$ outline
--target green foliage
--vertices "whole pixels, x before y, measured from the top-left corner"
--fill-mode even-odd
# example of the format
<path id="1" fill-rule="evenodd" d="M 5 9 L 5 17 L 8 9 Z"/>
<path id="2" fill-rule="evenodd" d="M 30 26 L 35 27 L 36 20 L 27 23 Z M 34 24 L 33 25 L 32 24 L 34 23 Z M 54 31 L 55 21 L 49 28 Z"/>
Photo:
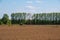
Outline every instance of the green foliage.
<path id="1" fill-rule="evenodd" d="M 34 14 L 33 17 L 33 24 L 59 24 L 60 22 L 59 23 L 60 17 L 60 13 L 41 13 L 43 14 L 39 13 L 41 14 Z M 34 21 L 35 21 L 35 22 L 34 23 Z"/>
<path id="2" fill-rule="evenodd" d="M 12 24 L 60 24 L 60 13 L 38 13 L 31 15 L 30 13 L 26 14 L 28 13 L 14 13 L 12 14 L 11 15 L 11 20 Z M 32 18 L 31 19 L 31 17 L 32 17 Z M 59 20 L 58 21 L 58 19 L 59 19 Z"/>
<path id="3" fill-rule="evenodd" d="M 2 18 L 3 25 L 4 24 L 8 24 L 9 18 L 10 17 L 6 14 L 4 14 Z"/>
<path id="4" fill-rule="evenodd" d="M 15 14 L 13 12 L 11 15 L 11 22 L 13 25 L 16 21 L 15 20 Z"/>
<path id="5" fill-rule="evenodd" d="M 0 25 L 4 24 L 3 23 L 1 19 L 0 20 Z"/>
<path id="6" fill-rule="evenodd" d="M 38 24 L 36 25 L 45 24 L 60 24 L 60 13 L 38 13 L 31 15 L 33 14 L 27 13 L 12 13 L 11 16 L 11 20 L 10 20 L 8 15 L 6 14 L 3 15 L 2 19 L 0 19 L 0 24 L 9 24 L 7 25 L 16 24 L 21 24 L 19 25 L 28 24 Z"/>
<path id="7" fill-rule="evenodd" d="M 11 25 L 11 20 L 10 20 L 6 23 L 9 25 Z"/>
<path id="8" fill-rule="evenodd" d="M 11 14 L 11 20 L 12 24 L 24 24 L 25 22 L 26 17 L 26 13 L 15 13 Z"/>
<path id="9" fill-rule="evenodd" d="M 2 23 L 4 22 L 0 21 L 0 25 L 4 24 Z"/>

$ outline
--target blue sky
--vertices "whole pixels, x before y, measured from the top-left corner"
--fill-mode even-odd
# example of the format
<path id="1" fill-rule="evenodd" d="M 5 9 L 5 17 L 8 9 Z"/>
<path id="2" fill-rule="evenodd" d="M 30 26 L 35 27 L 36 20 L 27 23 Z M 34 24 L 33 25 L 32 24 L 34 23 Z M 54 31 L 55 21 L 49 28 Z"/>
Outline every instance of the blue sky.
<path id="1" fill-rule="evenodd" d="M 4 13 L 7 13 L 10 17 L 11 13 L 19 12 L 23 12 L 36 13 L 49 12 L 60 12 L 60 0 L 0 0 L 0 19 L 2 17 Z"/>

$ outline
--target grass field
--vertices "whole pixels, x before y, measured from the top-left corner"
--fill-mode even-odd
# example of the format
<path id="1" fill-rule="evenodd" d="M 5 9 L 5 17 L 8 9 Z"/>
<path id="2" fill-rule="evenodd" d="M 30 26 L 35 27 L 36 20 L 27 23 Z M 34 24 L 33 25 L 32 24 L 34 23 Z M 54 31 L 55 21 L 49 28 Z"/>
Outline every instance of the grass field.
<path id="1" fill-rule="evenodd" d="M 55 26 L 57 25 L 13 25 L 9 26 L 5 25 L 0 25 L 0 40 L 60 40 L 60 25 Z"/>

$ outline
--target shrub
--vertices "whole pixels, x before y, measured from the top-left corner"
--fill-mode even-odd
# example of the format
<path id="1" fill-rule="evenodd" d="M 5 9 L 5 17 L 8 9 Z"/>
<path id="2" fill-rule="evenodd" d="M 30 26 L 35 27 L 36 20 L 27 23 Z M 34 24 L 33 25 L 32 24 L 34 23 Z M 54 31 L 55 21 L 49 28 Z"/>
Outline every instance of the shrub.
<path id="1" fill-rule="evenodd" d="M 0 25 L 4 24 L 2 23 L 4 22 L 0 21 Z"/>
<path id="2" fill-rule="evenodd" d="M 23 23 L 20 23 L 20 25 L 23 25 Z"/>

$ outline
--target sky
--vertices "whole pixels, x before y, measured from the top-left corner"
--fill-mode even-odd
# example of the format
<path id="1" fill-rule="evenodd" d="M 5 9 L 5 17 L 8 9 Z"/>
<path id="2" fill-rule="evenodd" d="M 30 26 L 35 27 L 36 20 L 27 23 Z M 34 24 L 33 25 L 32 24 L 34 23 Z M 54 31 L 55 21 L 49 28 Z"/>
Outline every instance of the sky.
<path id="1" fill-rule="evenodd" d="M 60 0 L 0 0 L 0 19 L 2 17 L 4 13 L 7 13 L 10 17 L 11 13 L 21 12 L 32 13 L 42 13 L 55 12 L 60 12 Z"/>

